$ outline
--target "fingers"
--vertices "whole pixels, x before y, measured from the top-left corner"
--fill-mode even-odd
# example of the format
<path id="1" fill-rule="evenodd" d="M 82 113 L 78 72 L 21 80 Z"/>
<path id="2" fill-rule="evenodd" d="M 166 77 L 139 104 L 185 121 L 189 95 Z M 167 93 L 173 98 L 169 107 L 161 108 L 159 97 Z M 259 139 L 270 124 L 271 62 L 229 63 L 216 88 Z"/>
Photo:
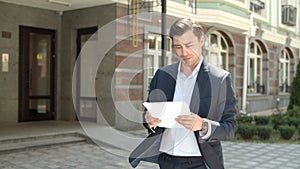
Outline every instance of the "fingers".
<path id="1" fill-rule="evenodd" d="M 178 123 L 182 125 L 186 128 L 190 130 L 192 130 L 194 124 L 194 120 L 192 116 L 188 115 L 181 115 L 183 116 L 179 116 L 176 118 L 175 119 Z"/>
<path id="2" fill-rule="evenodd" d="M 184 126 L 186 128 L 192 131 L 196 131 L 201 129 L 202 127 L 203 119 L 197 115 L 196 114 L 193 114 L 189 115 L 182 115 L 178 116 L 175 120 L 180 124 Z"/>
<path id="3" fill-rule="evenodd" d="M 148 112 L 146 112 L 145 117 L 146 121 L 148 124 L 150 128 L 156 127 L 159 122 L 160 124 L 161 120 L 158 118 L 152 117 L 150 113 Z"/>

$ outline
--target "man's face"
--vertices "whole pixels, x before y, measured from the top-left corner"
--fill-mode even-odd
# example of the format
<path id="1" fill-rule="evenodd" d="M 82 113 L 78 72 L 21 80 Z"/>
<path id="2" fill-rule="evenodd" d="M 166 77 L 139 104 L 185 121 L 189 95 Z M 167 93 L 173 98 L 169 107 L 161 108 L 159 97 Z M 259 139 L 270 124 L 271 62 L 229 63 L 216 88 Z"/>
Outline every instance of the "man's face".
<path id="1" fill-rule="evenodd" d="M 183 35 L 179 36 L 174 36 L 173 39 L 173 45 L 176 52 L 176 53 L 184 65 L 193 68 L 195 68 L 200 61 L 201 57 L 202 48 L 204 41 L 202 36 L 200 40 L 193 34 L 192 30 L 185 32 Z"/>

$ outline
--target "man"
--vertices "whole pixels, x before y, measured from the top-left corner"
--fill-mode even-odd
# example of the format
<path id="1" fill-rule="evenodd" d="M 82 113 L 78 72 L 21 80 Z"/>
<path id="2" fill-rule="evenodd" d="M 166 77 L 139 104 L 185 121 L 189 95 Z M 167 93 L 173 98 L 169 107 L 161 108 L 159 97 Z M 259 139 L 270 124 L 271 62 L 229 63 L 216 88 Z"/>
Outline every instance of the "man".
<path id="1" fill-rule="evenodd" d="M 152 117 L 149 112 L 145 112 L 145 127 L 149 130 L 150 134 L 131 154 L 129 160 L 132 166 L 136 167 L 141 160 L 157 163 L 161 169 L 208 169 L 223 169 L 224 165 L 221 145 L 220 140 L 228 140 L 233 138 L 237 129 L 235 119 L 236 111 L 235 107 L 236 101 L 231 79 L 230 73 L 207 63 L 202 55 L 202 48 L 204 44 L 204 32 L 201 25 L 194 23 L 189 19 L 179 19 L 171 26 L 169 34 L 172 39 L 174 49 L 180 60 L 179 62 L 162 68 L 157 71 L 150 85 L 148 100 L 149 102 L 178 101 L 186 102 L 190 107 L 191 114 L 187 115 L 180 115 L 175 119 L 177 123 L 181 124 L 184 128 L 162 128 L 157 126 L 161 121 L 161 119 Z"/>

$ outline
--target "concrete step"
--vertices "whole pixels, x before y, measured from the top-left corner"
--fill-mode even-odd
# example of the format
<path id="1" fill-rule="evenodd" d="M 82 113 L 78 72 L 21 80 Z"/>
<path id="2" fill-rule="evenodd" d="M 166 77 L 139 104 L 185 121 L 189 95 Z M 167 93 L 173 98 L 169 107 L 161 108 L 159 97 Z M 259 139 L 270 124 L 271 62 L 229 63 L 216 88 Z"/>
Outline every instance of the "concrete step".
<path id="1" fill-rule="evenodd" d="M 36 147 L 47 146 L 60 144 L 73 143 L 78 142 L 82 142 L 86 141 L 86 138 L 82 135 L 78 133 L 47 133 L 49 134 L 36 135 L 24 137 L 4 138 L 0 138 L 0 153 L 11 151 L 26 149 Z"/>

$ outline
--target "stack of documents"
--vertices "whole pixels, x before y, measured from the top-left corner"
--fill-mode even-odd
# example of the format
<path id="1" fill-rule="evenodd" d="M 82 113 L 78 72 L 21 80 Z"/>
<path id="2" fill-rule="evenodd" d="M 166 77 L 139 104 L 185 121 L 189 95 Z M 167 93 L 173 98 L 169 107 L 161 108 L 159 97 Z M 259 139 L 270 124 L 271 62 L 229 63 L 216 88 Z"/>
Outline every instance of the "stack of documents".
<path id="1" fill-rule="evenodd" d="M 159 127 L 172 128 L 183 128 L 183 126 L 175 121 L 175 118 L 180 115 L 187 115 L 191 114 L 189 107 L 186 102 L 144 102 L 143 104 L 153 117 L 161 119 L 161 123 L 158 124 Z"/>

